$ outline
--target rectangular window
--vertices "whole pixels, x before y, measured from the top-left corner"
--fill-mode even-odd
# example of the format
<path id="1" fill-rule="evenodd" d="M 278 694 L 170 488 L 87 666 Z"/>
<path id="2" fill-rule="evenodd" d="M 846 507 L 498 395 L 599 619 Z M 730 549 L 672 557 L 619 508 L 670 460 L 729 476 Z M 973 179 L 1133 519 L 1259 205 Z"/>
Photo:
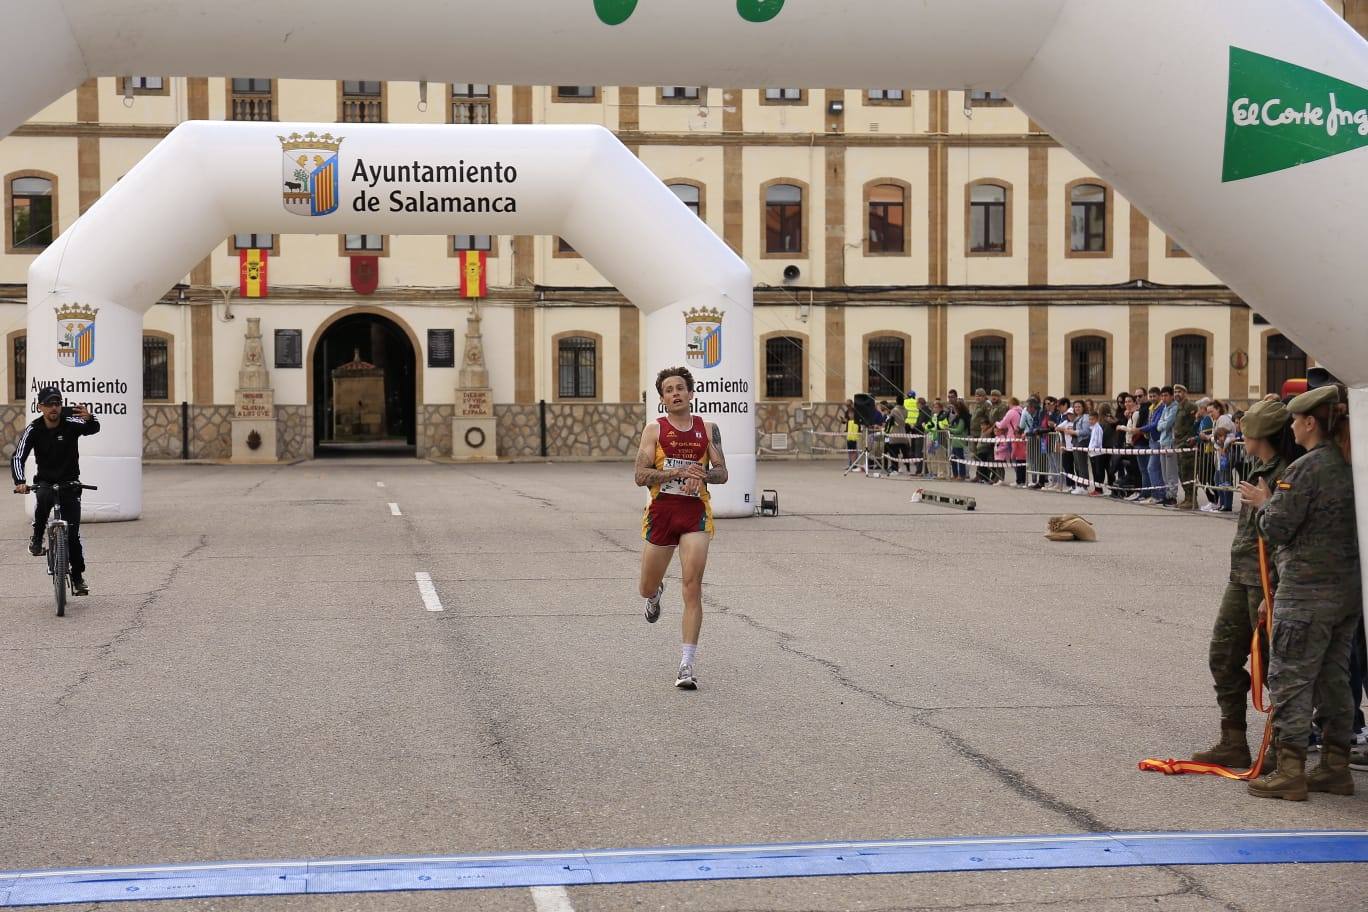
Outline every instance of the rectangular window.
<path id="1" fill-rule="evenodd" d="M 143 335 L 143 400 L 166 400 L 170 399 L 169 384 L 169 353 L 168 340 L 164 337 Z"/>
<path id="2" fill-rule="evenodd" d="M 1306 353 L 1282 334 L 1273 334 L 1267 338 L 1267 348 L 1265 393 L 1280 394 L 1286 380 L 1306 378 L 1308 363 Z M 16 366 L 19 361 L 16 355 Z"/>
<path id="3" fill-rule="evenodd" d="M 905 98 L 905 90 L 901 89 L 869 89 L 867 92 L 867 100 L 871 102 L 903 101 Z"/>
<path id="4" fill-rule="evenodd" d="M 798 337 L 770 337 L 765 344 L 765 362 L 766 396 L 770 398 L 801 398 L 803 394 L 803 365 L 804 359 L 803 340 Z"/>
<path id="5" fill-rule="evenodd" d="M 135 90 L 156 91 L 161 91 L 164 87 L 164 77 L 136 76 L 128 77 L 130 86 Z"/>
<path id="6" fill-rule="evenodd" d="M 999 336 L 983 336 L 970 341 L 970 370 L 968 387 L 975 390 L 981 388 L 985 390 L 1006 390 L 1006 339 Z"/>
<path id="7" fill-rule="evenodd" d="M 897 185 L 880 185 L 871 191 L 868 215 L 868 247 L 870 253 L 902 253 L 905 249 L 905 209 L 903 189 Z"/>
<path id="8" fill-rule="evenodd" d="M 379 252 L 383 251 L 383 235 L 375 234 L 346 234 L 344 243 L 345 249 L 349 251 L 370 251 Z"/>
<path id="9" fill-rule="evenodd" d="M 892 396 L 901 398 L 905 388 L 905 349 L 904 340 L 899 337 L 883 336 L 873 338 L 869 341 L 868 352 L 869 365 L 867 389 L 870 396 Z"/>
<path id="10" fill-rule="evenodd" d="M 1185 334 L 1172 339 L 1171 361 L 1172 377 L 1171 383 L 1184 385 L 1190 394 L 1206 394 L 1207 340 L 1205 336 L 1194 334 Z M 1267 392 L 1278 392 L 1281 390 L 1270 387 Z"/>
<path id="11" fill-rule="evenodd" d="M 781 87 L 779 88 L 767 88 L 763 90 L 763 100 L 768 103 L 800 103 L 803 99 L 803 92 L 802 88 Z"/>
<path id="12" fill-rule="evenodd" d="M 492 235 L 453 235 L 453 252 L 471 251 L 492 251 Z"/>
<path id="13" fill-rule="evenodd" d="M 237 250 L 252 249 L 262 249 L 269 250 L 274 248 L 274 234 L 258 234 L 234 234 L 234 246 Z"/>
<path id="14" fill-rule="evenodd" d="M 662 86 L 661 91 L 661 97 L 664 101 L 697 102 L 700 98 L 701 86 Z"/>
<path id="15" fill-rule="evenodd" d="M 26 372 L 26 336 L 21 335 L 14 337 L 12 344 L 13 382 L 12 391 L 12 401 L 21 402 L 25 400 L 27 395 L 26 385 L 27 381 Z"/>
<path id="16" fill-rule="evenodd" d="M 1106 189 L 1099 185 L 1085 184 L 1074 187 L 1071 193 L 1070 216 L 1070 248 L 1072 252 L 1103 252 L 1107 249 L 1106 226 Z"/>
<path id="17" fill-rule="evenodd" d="M 573 256 L 578 256 L 577 252 L 573 246 L 563 238 L 557 236 L 556 241 L 556 252 L 558 255 Z"/>
<path id="18" fill-rule="evenodd" d="M 16 249 L 39 250 L 51 244 L 55 233 L 53 221 L 53 182 L 43 177 L 15 177 L 10 182 L 11 247 Z"/>
<path id="19" fill-rule="evenodd" d="M 1074 395 L 1094 396 L 1106 394 L 1106 340 L 1099 336 L 1085 336 L 1072 340 L 1071 347 L 1072 381 L 1070 393 Z"/>
<path id="20" fill-rule="evenodd" d="M 238 121 L 274 121 L 272 80 L 267 78 L 233 77 L 230 84 L 231 88 L 228 119 Z"/>
<path id="21" fill-rule="evenodd" d="M 341 122 L 358 123 L 377 123 L 384 122 L 385 116 L 383 105 L 383 83 L 378 81 L 343 80 L 340 118 Z"/>
<path id="22" fill-rule="evenodd" d="M 556 89 L 555 96 L 557 100 L 592 100 L 597 98 L 598 86 L 572 86 L 558 85 Z"/>
<path id="23" fill-rule="evenodd" d="M 574 336 L 560 339 L 558 343 L 558 396 L 563 399 L 596 397 L 596 345 L 591 337 Z"/>
<path id="24" fill-rule="evenodd" d="M 493 98 L 490 84 L 451 84 L 451 122 L 457 124 L 485 124 L 493 122 L 492 109 Z"/>
<path id="25" fill-rule="evenodd" d="M 984 199 L 974 199 L 971 203 L 970 246 L 971 252 L 987 253 L 1001 253 L 1006 251 L 1005 233 L 1006 223 L 1005 192 L 995 197 Z"/>
<path id="26" fill-rule="evenodd" d="M 985 90 L 974 90 L 970 92 L 970 104 L 976 106 L 989 106 L 996 105 L 1003 106 L 1011 104 L 1001 91 Z"/>

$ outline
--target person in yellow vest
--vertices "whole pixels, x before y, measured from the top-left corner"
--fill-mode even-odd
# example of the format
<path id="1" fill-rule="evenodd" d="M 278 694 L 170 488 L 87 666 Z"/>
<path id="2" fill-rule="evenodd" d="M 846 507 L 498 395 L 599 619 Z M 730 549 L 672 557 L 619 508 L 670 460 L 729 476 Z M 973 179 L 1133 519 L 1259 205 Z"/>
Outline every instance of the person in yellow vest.
<path id="1" fill-rule="evenodd" d="M 854 466 L 857 459 L 858 445 L 860 429 L 853 407 L 848 407 L 845 412 L 846 420 L 846 446 L 848 457 L 848 466 Z"/>
<path id="2" fill-rule="evenodd" d="M 908 391 L 903 403 L 906 412 L 905 433 L 921 435 L 921 410 L 915 389 Z M 908 468 L 910 474 L 917 475 L 921 474 L 923 469 L 922 457 L 923 453 L 923 440 L 918 436 L 910 439 L 904 449 L 905 454 L 910 461 Z"/>

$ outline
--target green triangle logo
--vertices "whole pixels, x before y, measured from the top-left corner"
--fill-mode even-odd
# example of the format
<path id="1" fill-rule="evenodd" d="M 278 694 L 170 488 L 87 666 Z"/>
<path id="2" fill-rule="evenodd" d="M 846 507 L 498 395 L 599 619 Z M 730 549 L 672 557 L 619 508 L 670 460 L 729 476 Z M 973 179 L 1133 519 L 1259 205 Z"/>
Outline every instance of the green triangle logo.
<path id="1" fill-rule="evenodd" d="M 1231 46 L 1230 51 L 1228 95 L 1222 181 L 1229 182 L 1283 170 L 1368 146 L 1368 89 L 1288 62 Z"/>

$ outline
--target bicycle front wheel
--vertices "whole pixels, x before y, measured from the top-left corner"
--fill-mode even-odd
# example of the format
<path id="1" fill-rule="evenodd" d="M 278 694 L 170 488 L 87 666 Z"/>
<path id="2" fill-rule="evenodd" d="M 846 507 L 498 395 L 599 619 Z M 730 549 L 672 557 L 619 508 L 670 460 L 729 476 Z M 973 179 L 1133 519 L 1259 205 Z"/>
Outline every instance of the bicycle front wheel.
<path id="1" fill-rule="evenodd" d="M 65 526 L 51 530 L 49 538 L 49 560 L 56 604 L 56 613 L 58 617 L 64 616 L 67 597 L 69 565 L 68 544 Z"/>

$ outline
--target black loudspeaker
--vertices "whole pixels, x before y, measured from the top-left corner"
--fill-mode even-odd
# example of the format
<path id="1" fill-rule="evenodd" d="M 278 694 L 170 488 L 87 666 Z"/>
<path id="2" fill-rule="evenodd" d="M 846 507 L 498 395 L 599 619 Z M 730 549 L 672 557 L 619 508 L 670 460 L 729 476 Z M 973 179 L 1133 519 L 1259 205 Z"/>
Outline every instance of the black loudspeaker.
<path id="1" fill-rule="evenodd" d="M 794 281 L 799 278 L 801 272 L 798 266 L 790 264 L 784 267 L 783 276 L 786 281 Z"/>
<path id="2" fill-rule="evenodd" d="M 878 409 L 876 401 L 873 397 L 862 393 L 856 393 L 853 398 L 853 402 L 857 421 L 860 425 L 872 427 L 882 427 L 886 420 L 886 416 Z"/>
<path id="3" fill-rule="evenodd" d="M 1322 367 L 1312 367 L 1306 372 L 1307 389 L 1311 390 L 1330 385 L 1339 383 L 1338 379 L 1333 376 L 1328 370 Z"/>

